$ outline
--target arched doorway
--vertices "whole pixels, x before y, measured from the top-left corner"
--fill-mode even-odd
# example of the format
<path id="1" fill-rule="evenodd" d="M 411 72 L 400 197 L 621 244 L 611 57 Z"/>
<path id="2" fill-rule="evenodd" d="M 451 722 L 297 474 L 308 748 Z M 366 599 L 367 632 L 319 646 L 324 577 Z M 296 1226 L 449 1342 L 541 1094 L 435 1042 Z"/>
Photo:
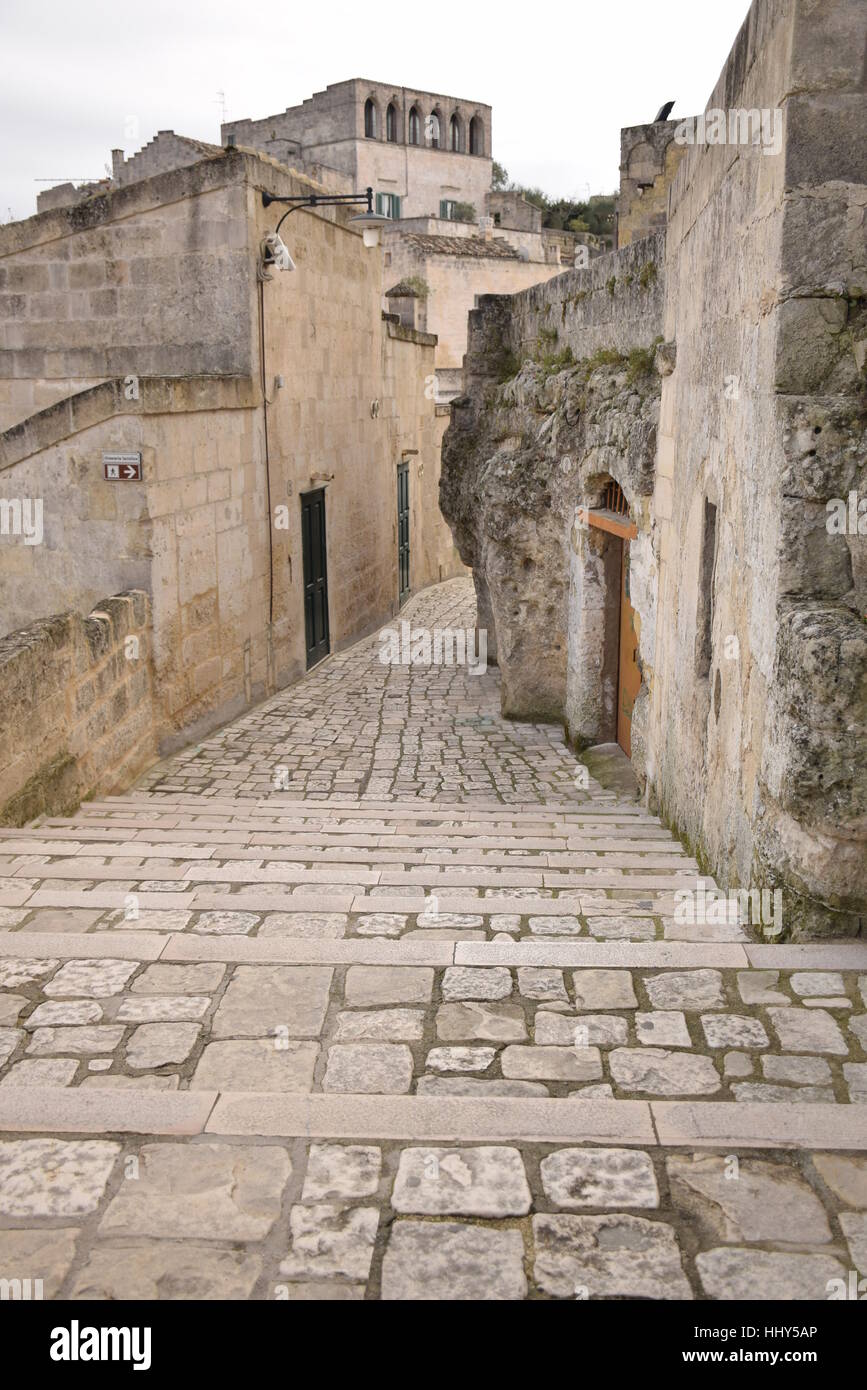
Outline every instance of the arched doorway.
<path id="1" fill-rule="evenodd" d="M 575 636 L 575 649 L 570 660 L 573 684 L 572 713 L 578 735 L 595 743 L 617 742 L 630 757 L 632 714 L 642 681 L 638 657 L 640 625 L 631 601 L 630 544 L 637 533 L 623 490 L 613 478 L 602 478 L 594 492 L 594 504 L 578 509 L 579 541 L 576 553 L 577 571 L 573 583 L 578 593 L 578 626 Z"/>

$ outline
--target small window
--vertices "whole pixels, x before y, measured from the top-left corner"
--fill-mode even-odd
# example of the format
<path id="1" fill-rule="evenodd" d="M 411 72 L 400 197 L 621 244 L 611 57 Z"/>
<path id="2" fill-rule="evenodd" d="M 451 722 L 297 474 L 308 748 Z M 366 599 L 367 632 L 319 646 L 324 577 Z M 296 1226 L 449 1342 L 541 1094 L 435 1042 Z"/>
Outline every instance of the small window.
<path id="1" fill-rule="evenodd" d="M 475 116 L 470 120 L 469 135 L 469 152 L 473 155 L 480 155 L 484 154 L 484 130 L 482 122 L 479 117 Z"/>
<path id="2" fill-rule="evenodd" d="M 389 103 L 386 113 L 386 140 L 389 142 L 397 142 L 397 115 L 396 110 L 393 104 Z"/>
<path id="3" fill-rule="evenodd" d="M 440 217 L 443 219 L 454 220 L 454 216 L 456 205 L 456 201 L 444 199 L 440 201 Z"/>
<path id="4" fill-rule="evenodd" d="M 364 132 L 366 138 L 377 139 L 377 112 L 376 107 L 372 99 L 368 99 L 365 104 L 364 113 Z"/>
<path id="5" fill-rule="evenodd" d="M 376 213 L 390 219 L 399 219 L 401 215 L 401 199 L 399 195 L 388 193 L 376 193 Z"/>
<path id="6" fill-rule="evenodd" d="M 412 107 L 409 116 L 409 143 L 416 146 L 420 144 L 421 134 L 421 122 L 419 113 L 417 107 Z"/>
<path id="7" fill-rule="evenodd" d="M 440 120 L 436 113 L 431 113 L 427 120 L 427 126 L 426 133 L 428 142 L 432 148 L 440 148 Z"/>
<path id="8" fill-rule="evenodd" d="M 449 147 L 452 152 L 462 152 L 463 148 L 463 134 L 462 125 L 459 117 L 455 114 L 450 118 L 449 127 Z"/>

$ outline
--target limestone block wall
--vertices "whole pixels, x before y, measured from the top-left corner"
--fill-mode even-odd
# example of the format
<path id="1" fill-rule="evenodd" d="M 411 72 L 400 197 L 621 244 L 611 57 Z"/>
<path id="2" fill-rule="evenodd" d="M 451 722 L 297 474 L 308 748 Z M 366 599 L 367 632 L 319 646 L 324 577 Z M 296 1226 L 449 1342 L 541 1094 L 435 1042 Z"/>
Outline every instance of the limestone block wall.
<path id="1" fill-rule="evenodd" d="M 252 372 L 250 269 L 245 193 L 232 171 L 243 169 L 246 155 L 229 152 L 141 181 L 80 205 L 47 211 L 0 228 L 0 430 L 18 422 L 31 410 L 110 377 Z"/>
<path id="2" fill-rule="evenodd" d="M 660 610 L 672 617 L 657 628 L 654 697 L 649 716 L 647 774 L 667 815 L 688 834 L 727 883 L 784 885 L 788 932 L 857 931 L 867 903 L 867 769 L 860 753 L 867 721 L 867 654 L 864 538 L 827 533 L 826 501 L 864 486 L 865 433 L 864 209 L 867 204 L 867 165 L 859 136 L 867 111 L 863 82 L 867 11 L 844 0 L 787 4 L 756 0 L 708 106 L 781 110 L 785 141 L 777 155 L 740 145 L 689 147 L 672 186 L 667 252 L 666 336 L 677 341 L 677 367 L 663 385 L 654 512 L 658 529 Z"/>
<path id="3" fill-rule="evenodd" d="M 674 139 L 679 120 L 671 120 L 623 129 L 621 135 L 620 187 L 617 203 L 617 246 L 621 247 L 665 228 L 667 222 L 669 191 L 675 173 L 687 147 Z"/>
<path id="4" fill-rule="evenodd" d="M 153 760 L 155 753 L 152 698 L 150 605 L 148 595 L 139 591 L 104 599 L 87 617 L 67 612 L 39 622 L 0 639 L 0 706 L 4 710 L 0 737 L 0 825 L 21 825 L 41 814 L 68 814 L 89 794 L 108 794 L 125 787 Z"/>
<path id="5" fill-rule="evenodd" d="M 428 331 L 437 335 L 436 366 L 445 369 L 461 367 L 467 347 L 468 316 L 479 296 L 494 294 L 512 294 L 534 285 L 546 282 L 561 273 L 561 267 L 537 262 L 526 262 L 516 257 L 461 256 L 431 253 L 416 248 L 397 237 L 390 241 L 391 261 L 387 271 L 391 283 L 413 276 L 423 279 L 430 290 L 426 300 L 426 322 Z"/>
<path id="6" fill-rule="evenodd" d="M 172 129 L 159 132 L 138 151 L 125 158 L 121 150 L 112 150 L 112 179 L 119 187 L 198 162 L 205 156 L 220 153 L 220 147 L 206 142 L 178 135 Z"/>
<path id="7" fill-rule="evenodd" d="M 517 357 L 533 351 L 542 333 L 561 351 L 569 348 L 576 359 L 590 355 L 599 349 L 615 349 L 624 353 L 638 346 L 647 346 L 662 333 L 665 277 L 665 233 L 657 233 L 631 245 L 595 258 L 588 268 L 552 273 L 537 288 L 515 297 L 510 311 L 509 348 Z"/>
<path id="8" fill-rule="evenodd" d="M 206 224 L 215 198 L 238 211 L 243 227 L 243 283 L 210 308 L 204 327 L 231 362 L 250 365 L 236 374 L 135 376 L 136 392 L 128 393 L 126 376 L 107 380 L 58 401 L 0 434 L 0 497 L 42 502 L 43 536 L 31 546 L 24 535 L 0 534 L 0 612 L 6 632 L 73 605 L 84 614 L 102 593 L 137 587 L 152 594 L 155 744 L 162 753 L 182 745 L 306 672 L 300 497 L 321 486 L 326 492 L 330 635 L 332 651 L 347 645 L 393 614 L 398 603 L 397 467 L 405 458 L 411 465 L 411 583 L 418 589 L 455 570 L 459 563 L 436 504 L 440 426 L 433 394 L 435 338 L 382 319 L 382 261 L 334 211 L 297 213 L 284 228 L 297 270 L 257 279 L 258 247 L 280 215 L 262 205 L 262 186 L 282 196 L 308 190 L 310 183 L 268 161 L 240 152 L 205 162 L 232 185 L 219 191 L 195 167 L 157 176 L 118 195 L 141 194 L 146 204 L 186 187 L 186 224 L 191 230 Z M 120 483 L 103 478 L 103 454 L 123 451 L 141 454 L 142 479 Z M 171 320 L 182 257 L 174 254 L 172 276 L 152 286 L 154 322 Z M 83 351 L 97 352 L 98 333 L 89 319 L 82 327 Z M 41 248 L 47 213 L 30 221 L 29 242 Z M 212 363 L 208 340 L 199 358 Z M 71 236 L 70 261 L 80 259 Z M 158 207 L 153 228 L 165 225 Z"/>
<path id="9" fill-rule="evenodd" d="M 565 719 L 576 740 L 610 738 L 609 579 L 604 541 L 574 526 L 574 505 L 592 503 L 606 474 L 621 484 L 639 532 L 630 545 L 631 599 L 637 613 L 642 684 L 632 718 L 632 758 L 648 800 L 680 832 L 724 887 L 782 888 L 785 935 L 860 934 L 867 916 L 867 632 L 867 537 L 850 524 L 837 534 L 828 525 L 828 503 L 865 497 L 867 322 L 865 100 L 866 9 L 850 0 L 755 0 L 709 102 L 709 109 L 775 112 L 784 136 L 776 150 L 738 141 L 687 146 L 670 187 L 667 232 L 632 241 L 613 255 L 515 297 L 486 297 L 470 318 L 466 387 L 444 441 L 442 503 L 476 583 L 482 623 L 495 627 L 505 710 Z M 642 352 L 658 340 L 651 377 Z"/>
<path id="10" fill-rule="evenodd" d="M 61 405 L 0 440 L 0 494 L 42 501 L 43 541 L 32 546 L 16 535 L 0 536 L 0 585 L 3 628 L 10 632 L 71 603 L 85 613 L 108 588 L 141 588 L 150 592 L 154 627 L 151 655 L 155 677 L 155 720 L 160 746 L 168 746 L 180 732 L 238 711 L 269 690 L 270 659 L 267 639 L 268 531 L 264 471 L 255 451 L 251 387 L 243 379 L 167 381 L 141 378 L 139 401 L 127 402 L 121 383 L 108 383 L 78 397 L 70 419 Z M 143 480 L 110 483 L 102 476 L 104 452 L 140 452 Z"/>
<path id="11" fill-rule="evenodd" d="M 356 145 L 355 170 L 358 188 L 373 187 L 375 191 L 396 193 L 401 197 L 401 213 L 407 217 L 438 216 L 442 199 L 471 203 L 475 208 L 477 217 L 484 216 L 491 179 L 491 159 L 453 152 L 445 148 L 416 147 L 372 140 L 359 140 Z"/>

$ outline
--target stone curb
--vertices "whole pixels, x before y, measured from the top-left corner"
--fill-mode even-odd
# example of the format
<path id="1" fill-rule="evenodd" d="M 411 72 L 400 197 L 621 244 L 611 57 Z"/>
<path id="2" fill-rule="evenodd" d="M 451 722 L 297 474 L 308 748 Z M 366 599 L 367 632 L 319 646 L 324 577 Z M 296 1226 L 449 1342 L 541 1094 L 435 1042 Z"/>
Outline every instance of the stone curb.
<path id="1" fill-rule="evenodd" d="M 120 1093 L 99 1090 L 85 1091 L 54 1087 L 20 1087 L 0 1090 L 0 1132 L 81 1133 L 125 1133 L 188 1136 L 202 1133 L 218 1096 L 214 1091 L 157 1092 L 146 1088 L 131 1088 Z"/>
<path id="2" fill-rule="evenodd" d="M 453 964 L 468 966 L 515 966 L 538 965 L 565 968 L 600 967 L 631 969 L 699 968 L 742 969 L 753 968 L 867 970 L 867 943 L 760 946 L 736 943 L 552 941 L 480 942 L 433 940 L 294 939 L 198 936 L 194 934 L 102 930 L 89 933 L 24 931 L 0 932 L 0 958 L 116 958 L 149 961 L 210 961 L 288 964 L 383 964 L 443 967 Z M 235 907 L 234 894 L 229 904 L 223 899 L 222 907 Z M 268 911 L 278 910 L 269 902 Z"/>
<path id="3" fill-rule="evenodd" d="M 0 1090 L 0 1133 L 114 1133 L 372 1139 L 455 1142 L 464 1141 L 619 1143 L 657 1147 L 707 1147 L 736 1151 L 745 1148 L 867 1151 L 867 1110 L 864 1106 L 803 1103 L 789 1104 L 619 1100 L 570 1100 L 531 1098 L 480 1098 L 285 1094 L 270 1092 L 154 1092 L 145 1088 L 106 1092 L 37 1087 Z"/>

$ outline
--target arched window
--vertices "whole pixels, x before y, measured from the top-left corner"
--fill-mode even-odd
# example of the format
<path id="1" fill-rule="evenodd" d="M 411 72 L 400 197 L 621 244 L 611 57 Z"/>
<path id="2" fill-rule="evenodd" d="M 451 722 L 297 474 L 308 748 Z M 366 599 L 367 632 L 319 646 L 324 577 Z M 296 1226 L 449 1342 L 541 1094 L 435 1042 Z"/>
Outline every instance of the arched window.
<path id="1" fill-rule="evenodd" d="M 453 113 L 449 123 L 449 147 L 452 152 L 461 152 L 463 148 L 463 134 L 462 125 L 459 117 Z"/>
<path id="2" fill-rule="evenodd" d="M 434 112 L 427 118 L 426 129 L 426 134 L 428 142 L 432 148 L 440 148 L 440 121 L 438 113 Z"/>
<path id="3" fill-rule="evenodd" d="M 386 113 L 386 140 L 390 142 L 397 142 L 397 113 L 393 103 L 389 103 Z"/>
<path id="4" fill-rule="evenodd" d="M 474 155 L 480 155 L 484 154 L 484 128 L 481 120 L 478 116 L 474 116 L 471 120 L 469 130 L 469 144 L 470 148 L 469 152 Z"/>
<path id="5" fill-rule="evenodd" d="M 409 112 L 409 143 L 412 145 L 419 145 L 421 138 L 421 121 L 418 109 L 414 105 Z"/>
<path id="6" fill-rule="evenodd" d="M 377 139 L 377 111 L 373 100 L 369 98 L 365 103 L 364 114 L 364 132 L 366 138 Z"/>

